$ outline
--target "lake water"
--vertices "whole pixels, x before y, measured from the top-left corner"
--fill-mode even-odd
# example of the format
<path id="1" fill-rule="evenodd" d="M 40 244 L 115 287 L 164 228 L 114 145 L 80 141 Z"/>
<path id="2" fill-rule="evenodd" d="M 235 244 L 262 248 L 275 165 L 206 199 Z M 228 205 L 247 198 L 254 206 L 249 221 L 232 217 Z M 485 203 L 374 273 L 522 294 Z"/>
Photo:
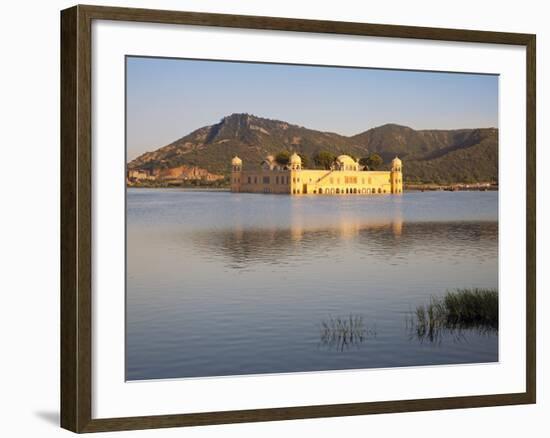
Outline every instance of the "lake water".
<path id="1" fill-rule="evenodd" d="M 471 329 L 442 333 L 436 340 L 417 337 L 410 326 L 411 311 L 453 288 L 498 288 L 498 192 L 412 192 L 397 196 L 290 196 L 168 189 L 127 189 L 127 257 L 126 374 L 128 380 L 348 369 L 490 362 L 498 361 L 498 334 Z M 347 325 L 350 319 L 357 332 L 343 338 L 333 332 L 339 317 Z"/>

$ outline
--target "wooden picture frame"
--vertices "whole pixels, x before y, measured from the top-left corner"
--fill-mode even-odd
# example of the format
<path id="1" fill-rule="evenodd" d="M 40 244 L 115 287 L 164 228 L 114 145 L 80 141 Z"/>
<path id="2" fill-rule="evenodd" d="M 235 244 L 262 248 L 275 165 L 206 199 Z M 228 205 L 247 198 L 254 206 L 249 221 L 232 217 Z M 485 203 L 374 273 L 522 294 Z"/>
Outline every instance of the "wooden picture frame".
<path id="1" fill-rule="evenodd" d="M 311 418 L 373 414 L 535 403 L 536 399 L 536 222 L 536 162 L 535 149 L 536 127 L 536 80 L 535 75 L 536 35 L 526 34 L 310 20 L 282 18 L 89 6 L 76 6 L 61 12 L 61 380 L 61 427 L 76 432 L 90 432 Z M 92 158 L 91 154 L 92 108 L 91 73 L 92 68 L 91 29 L 93 20 L 107 20 L 302 32 L 481 43 L 525 46 L 526 50 L 526 91 L 527 199 L 526 294 L 526 392 L 519 393 L 310 406 L 185 414 L 92 419 L 92 231 Z"/>

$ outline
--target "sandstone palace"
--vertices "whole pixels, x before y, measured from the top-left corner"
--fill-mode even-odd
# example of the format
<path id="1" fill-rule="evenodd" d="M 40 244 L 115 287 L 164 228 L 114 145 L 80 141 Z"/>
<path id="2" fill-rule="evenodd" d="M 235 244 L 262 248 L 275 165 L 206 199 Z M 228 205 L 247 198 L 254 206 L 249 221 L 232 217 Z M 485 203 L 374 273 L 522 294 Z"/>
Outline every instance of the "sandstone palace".
<path id="1" fill-rule="evenodd" d="M 377 194 L 402 194 L 402 161 L 397 157 L 392 160 L 392 166 L 390 171 L 377 171 L 363 170 L 357 161 L 346 155 L 340 155 L 329 170 L 302 169 L 302 160 L 298 154 L 292 153 L 288 165 L 280 166 L 270 154 L 262 163 L 260 168 L 256 170 L 243 170 L 243 161 L 238 157 L 234 157 L 232 161 L 231 192 L 268 193 L 299 195 L 309 194 L 316 195 L 327 195 L 356 194 L 360 195 Z"/>

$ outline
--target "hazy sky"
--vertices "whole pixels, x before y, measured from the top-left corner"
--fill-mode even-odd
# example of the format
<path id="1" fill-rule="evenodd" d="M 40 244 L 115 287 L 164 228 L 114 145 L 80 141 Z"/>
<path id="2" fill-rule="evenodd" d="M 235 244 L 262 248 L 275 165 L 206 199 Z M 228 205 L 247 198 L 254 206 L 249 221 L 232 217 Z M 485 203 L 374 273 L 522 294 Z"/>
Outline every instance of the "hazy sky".
<path id="1" fill-rule="evenodd" d="M 155 150 L 203 126 L 216 123 L 225 116 L 234 113 L 245 113 L 280 120 L 314 129 L 348 135 L 353 135 L 386 123 L 396 123 L 418 129 L 444 129 L 490 127 L 498 127 L 498 76 L 488 75 L 422 72 L 331 67 L 322 67 L 130 57 L 127 61 L 127 146 L 128 159 L 132 159 L 144 152 Z"/>

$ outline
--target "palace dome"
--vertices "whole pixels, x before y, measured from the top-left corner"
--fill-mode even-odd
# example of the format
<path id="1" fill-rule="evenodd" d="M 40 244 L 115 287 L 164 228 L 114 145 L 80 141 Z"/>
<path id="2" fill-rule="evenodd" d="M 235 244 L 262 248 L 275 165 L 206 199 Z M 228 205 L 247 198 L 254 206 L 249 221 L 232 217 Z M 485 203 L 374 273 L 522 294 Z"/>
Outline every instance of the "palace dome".
<path id="1" fill-rule="evenodd" d="M 337 161 L 341 163 L 342 164 L 347 164 L 352 165 L 356 164 L 356 162 L 353 158 L 348 155 L 341 155 L 337 157 Z"/>
<path id="2" fill-rule="evenodd" d="M 242 164 L 242 160 L 237 156 L 236 156 L 232 159 L 231 164 L 235 166 L 237 165 L 241 165 Z"/>
<path id="3" fill-rule="evenodd" d="M 359 170 L 357 161 L 348 155 L 341 155 L 337 157 L 336 161 L 336 165 L 335 167 L 340 170 L 355 171 Z"/>

